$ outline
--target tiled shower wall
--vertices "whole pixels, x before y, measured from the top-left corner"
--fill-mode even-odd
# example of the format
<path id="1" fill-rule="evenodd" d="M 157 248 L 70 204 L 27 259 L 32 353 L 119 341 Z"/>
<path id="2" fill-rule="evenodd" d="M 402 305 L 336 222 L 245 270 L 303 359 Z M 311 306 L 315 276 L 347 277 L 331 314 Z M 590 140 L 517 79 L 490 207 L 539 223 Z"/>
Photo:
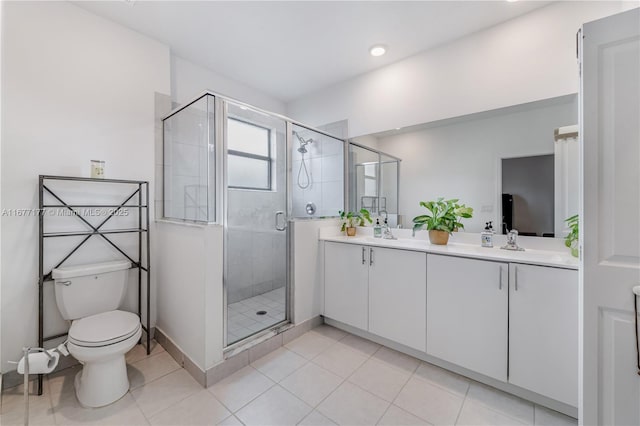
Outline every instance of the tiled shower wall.
<path id="1" fill-rule="evenodd" d="M 286 269 L 282 262 L 274 262 L 273 257 L 286 252 L 286 242 L 285 233 L 273 230 L 267 231 L 236 227 L 229 227 L 228 232 L 229 237 L 228 252 L 228 270 L 227 283 L 228 287 L 227 302 L 233 303 L 286 286 Z"/>
<path id="2" fill-rule="evenodd" d="M 231 304 L 285 286 L 286 280 L 286 262 L 281 261 L 286 255 L 286 232 L 275 230 L 275 212 L 286 210 L 286 162 L 281 160 L 275 162 L 274 178 L 272 190 L 229 189 L 227 202 L 228 208 L 228 228 L 226 244 L 227 256 L 227 303 Z M 285 151 L 284 134 L 277 130 L 274 157 L 280 159 L 284 158 Z"/>
<path id="3" fill-rule="evenodd" d="M 165 169 L 168 179 L 164 183 L 166 187 L 164 205 L 164 216 L 169 218 L 204 221 L 212 221 L 215 204 L 213 197 L 208 197 L 212 185 L 208 181 L 213 174 L 208 172 L 208 166 L 213 167 L 213 152 L 210 148 L 209 142 L 209 127 L 213 128 L 213 105 L 213 97 L 204 97 L 165 121 L 165 127 L 167 142 L 163 153 Z"/>
<path id="4" fill-rule="evenodd" d="M 304 170 L 299 174 L 302 162 L 302 154 L 297 151 L 299 144 L 298 140 L 294 138 L 292 154 L 292 215 L 296 218 L 313 218 L 337 216 L 339 210 L 343 210 L 344 186 L 344 144 L 341 140 L 333 138 L 308 130 L 293 127 L 305 139 L 312 138 L 314 142 L 306 146 L 308 152 L 303 155 L 309 175 L 310 185 L 305 190 L 298 185 L 299 181 L 298 175 L 303 186 L 306 182 Z M 311 215 L 307 213 L 306 208 L 307 203 L 314 203 L 316 207 L 315 213 Z"/>

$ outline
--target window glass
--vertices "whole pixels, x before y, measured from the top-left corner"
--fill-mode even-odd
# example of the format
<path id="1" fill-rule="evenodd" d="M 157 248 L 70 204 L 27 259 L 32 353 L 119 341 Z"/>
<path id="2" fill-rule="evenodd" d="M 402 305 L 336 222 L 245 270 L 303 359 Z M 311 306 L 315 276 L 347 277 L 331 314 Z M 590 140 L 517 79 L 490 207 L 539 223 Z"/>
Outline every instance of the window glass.
<path id="1" fill-rule="evenodd" d="M 228 186 L 234 188 L 255 189 L 270 190 L 269 161 L 237 155 L 229 154 L 227 162 L 228 166 Z"/>
<path id="2" fill-rule="evenodd" d="M 230 118 L 228 122 L 227 132 L 228 136 L 228 150 L 239 151 L 266 157 L 269 157 L 269 129 L 234 119 Z"/>
<path id="3" fill-rule="evenodd" d="M 248 189 L 271 190 L 271 167 L 272 159 L 270 155 L 270 129 L 229 117 L 227 130 L 228 142 L 228 159 L 227 163 L 228 171 L 228 186 L 231 188 Z"/>

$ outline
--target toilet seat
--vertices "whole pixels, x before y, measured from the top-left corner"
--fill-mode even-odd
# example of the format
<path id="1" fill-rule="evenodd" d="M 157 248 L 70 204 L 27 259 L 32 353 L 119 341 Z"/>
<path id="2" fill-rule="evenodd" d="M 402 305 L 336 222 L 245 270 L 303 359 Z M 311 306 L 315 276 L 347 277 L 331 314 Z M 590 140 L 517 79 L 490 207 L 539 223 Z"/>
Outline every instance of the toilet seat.
<path id="1" fill-rule="evenodd" d="M 84 347 L 102 347 L 112 345 L 126 340 L 140 331 L 141 326 L 139 317 L 135 314 L 125 311 L 115 310 L 86 317 L 73 321 L 68 333 L 69 342 L 77 346 Z"/>

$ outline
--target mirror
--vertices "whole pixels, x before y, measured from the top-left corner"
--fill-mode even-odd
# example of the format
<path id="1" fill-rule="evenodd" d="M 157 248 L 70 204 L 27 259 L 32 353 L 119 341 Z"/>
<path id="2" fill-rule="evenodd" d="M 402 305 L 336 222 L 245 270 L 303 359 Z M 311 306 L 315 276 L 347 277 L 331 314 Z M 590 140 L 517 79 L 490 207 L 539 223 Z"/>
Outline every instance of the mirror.
<path id="1" fill-rule="evenodd" d="M 411 227 L 413 217 L 425 213 L 418 203 L 440 197 L 459 198 L 461 202 L 474 208 L 474 217 L 464 221 L 466 232 L 481 232 L 487 221 L 492 221 L 496 231 L 501 232 L 503 219 L 503 193 L 512 195 L 511 214 L 511 226 L 529 235 L 563 236 L 565 218 L 577 213 L 578 206 L 578 152 L 576 127 L 565 128 L 577 122 L 578 111 L 577 94 L 560 97 L 403 128 L 355 138 L 353 142 L 403 159 L 399 175 L 398 221 L 405 227 Z"/>
<path id="2" fill-rule="evenodd" d="M 500 224 L 501 232 L 505 234 L 511 229 L 517 229 L 520 235 L 554 237 L 554 154 L 541 155 L 511 158 L 502 158 L 501 163 L 501 191 L 502 201 L 501 205 L 502 219 Z"/>
<path id="3" fill-rule="evenodd" d="M 398 226 L 398 205 L 399 159 L 376 150 L 350 142 L 349 147 L 349 205 L 349 211 L 358 211 L 363 208 L 369 211 L 374 221 L 376 217 L 387 218 L 390 226 L 394 227 Z"/>

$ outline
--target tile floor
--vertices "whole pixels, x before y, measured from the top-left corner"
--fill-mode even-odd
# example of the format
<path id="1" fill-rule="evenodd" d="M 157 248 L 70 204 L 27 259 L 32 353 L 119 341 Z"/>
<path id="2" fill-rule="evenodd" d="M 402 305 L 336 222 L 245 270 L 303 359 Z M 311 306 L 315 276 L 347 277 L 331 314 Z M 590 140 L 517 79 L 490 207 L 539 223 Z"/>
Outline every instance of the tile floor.
<path id="1" fill-rule="evenodd" d="M 243 339 L 255 333 L 265 329 L 285 319 L 285 288 L 282 287 L 263 294 L 239 301 L 228 306 L 228 335 L 227 340 L 230 344 Z M 257 311 L 266 311 L 265 315 L 257 315 Z"/>
<path id="2" fill-rule="evenodd" d="M 140 345 L 127 354 L 132 389 L 124 397 L 112 405 L 98 409 L 86 409 L 79 406 L 74 394 L 73 378 L 78 368 L 72 368 L 46 378 L 44 396 L 31 396 L 31 425 L 101 424 L 106 425 L 332 425 L 426 425 L 430 424 L 453 425 L 574 425 L 576 420 L 446 371 L 408 356 L 328 326 L 323 325 L 307 333 L 207 389 L 201 387 L 157 344 L 149 357 Z M 3 393 L 0 422 L 4 425 L 22 424 L 23 404 L 21 387 Z"/>

